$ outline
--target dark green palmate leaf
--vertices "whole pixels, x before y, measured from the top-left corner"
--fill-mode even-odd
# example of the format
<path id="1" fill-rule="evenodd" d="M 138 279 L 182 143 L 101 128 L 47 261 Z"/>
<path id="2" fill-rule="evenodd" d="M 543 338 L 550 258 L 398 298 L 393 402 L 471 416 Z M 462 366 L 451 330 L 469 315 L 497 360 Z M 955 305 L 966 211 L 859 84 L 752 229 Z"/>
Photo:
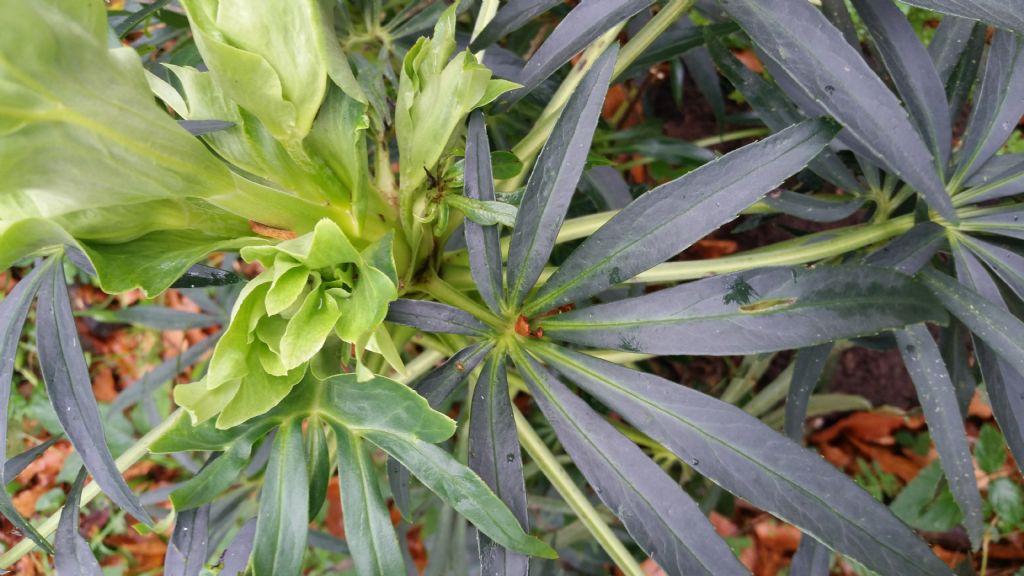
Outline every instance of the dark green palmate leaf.
<path id="1" fill-rule="evenodd" d="M 1018 299 L 1024 300 L 1024 257 L 1014 251 L 995 244 L 970 237 L 965 237 L 960 240 L 968 248 L 989 267 L 1002 282 L 1008 286 Z"/>
<path id="2" fill-rule="evenodd" d="M 987 39 L 988 27 L 980 23 L 976 23 L 961 55 L 960 59 L 946 80 L 946 92 L 950 107 L 949 111 L 951 120 L 955 122 L 959 117 L 971 93 L 976 82 L 983 55 L 987 45 Z"/>
<path id="3" fill-rule="evenodd" d="M 777 132 L 807 119 L 788 99 L 783 91 L 777 86 L 749 69 L 733 56 L 731 52 L 720 39 L 709 37 L 707 42 L 710 53 L 722 74 L 740 91 L 765 125 Z M 837 156 L 830 150 L 826 149 L 809 164 L 809 168 L 841 189 L 854 193 L 863 192 L 863 186 Z"/>
<path id="4" fill-rule="evenodd" d="M 784 428 L 786 436 L 794 441 L 802 444 L 804 439 L 804 423 L 810 398 L 824 371 L 825 364 L 833 348 L 833 343 L 828 343 L 800 350 L 794 360 L 794 368 L 785 405 L 785 413 Z M 827 576 L 831 551 L 812 536 L 803 533 L 790 567 L 790 576 Z"/>
<path id="5" fill-rule="evenodd" d="M 787 177 L 800 170 L 825 147 L 835 134 L 836 126 L 826 121 L 810 120 L 738 150 L 643 195 L 620 212 L 576 249 L 529 302 L 524 311 L 528 315 L 594 295 L 668 259 L 732 218 L 759 198 L 779 185 Z"/>
<path id="6" fill-rule="evenodd" d="M 1024 374 L 1024 322 L 1007 312 L 1001 298 L 997 302 L 991 299 L 998 295 L 998 290 L 981 291 L 987 298 L 980 295 L 976 284 L 974 289 L 959 285 L 953 278 L 933 270 L 926 269 L 919 276 L 945 307 L 1003 359 L 1018 372 Z M 991 278 L 979 277 L 982 270 L 978 266 L 977 273 L 966 276 L 974 282 L 991 282 Z M 966 278 L 960 274 L 961 282 Z"/>
<path id="7" fill-rule="evenodd" d="M 308 491 L 309 483 L 302 437 L 302 420 L 297 418 L 282 424 L 275 437 L 260 497 L 260 504 L 255 536 L 255 548 L 253 556 L 253 572 L 255 576 L 291 575 L 300 574 L 306 545 L 309 497 Z"/>
<path id="8" fill-rule="evenodd" d="M 87 475 L 86 469 L 81 468 L 68 494 L 59 519 L 56 536 L 55 568 L 58 576 L 102 576 L 103 572 L 89 545 L 79 532 L 79 512 L 81 492 Z"/>
<path id="9" fill-rule="evenodd" d="M 243 282 L 243 278 L 232 272 L 200 264 L 195 264 L 186 273 L 170 286 L 174 288 L 193 288 L 213 286 L 221 286 L 235 284 Z"/>
<path id="10" fill-rule="evenodd" d="M 491 344 L 477 343 L 459 351 L 442 365 L 429 373 L 414 384 L 413 389 L 426 399 L 430 407 L 436 410 L 440 409 L 442 405 L 468 377 L 493 348 Z M 389 458 L 387 469 L 389 483 L 396 506 L 406 519 L 412 519 L 409 491 L 410 472 L 402 464 L 393 458 Z"/>
<path id="11" fill-rule="evenodd" d="M 932 40 L 928 46 L 928 50 L 938 74 L 944 86 L 951 76 L 967 46 L 976 25 L 974 21 L 954 16 L 943 17 L 936 30 Z"/>
<path id="12" fill-rule="evenodd" d="M 834 222 L 849 217 L 862 207 L 864 203 L 864 198 L 845 198 L 832 200 L 819 198 L 804 194 L 800 194 L 781 189 L 778 194 L 773 193 L 763 199 L 764 203 L 774 210 L 806 220 L 816 222 Z"/>
<path id="13" fill-rule="evenodd" d="M 342 505 L 347 539 L 357 573 L 363 576 L 385 576 L 406 574 L 405 566 L 395 531 L 391 524 L 391 519 L 378 484 L 377 474 L 361 439 L 354 435 L 343 426 L 333 426 L 337 441 L 338 453 L 339 478 L 342 486 Z"/>
<path id="14" fill-rule="evenodd" d="M 93 392 L 90 375 L 82 353 L 61 266 L 53 264 L 45 273 L 39 295 L 37 314 L 37 346 L 41 369 L 51 403 L 58 419 L 75 449 L 81 456 L 86 468 L 107 496 L 120 507 L 140 521 L 150 524 L 151 519 L 123 479 L 106 444 L 102 422 Z"/>
<path id="15" fill-rule="evenodd" d="M 1016 124 L 1024 113 L 1024 41 L 1011 32 L 997 31 L 994 35 L 985 63 L 981 84 L 975 97 L 975 104 L 968 122 L 962 147 L 959 153 L 958 169 L 953 181 L 960 182 L 976 173 L 1003 145 L 1016 128 Z"/>
<path id="16" fill-rule="evenodd" d="M 895 4 L 888 0 L 853 0 L 853 4 L 871 35 L 878 52 L 899 94 L 906 105 L 912 121 L 934 157 L 939 171 L 943 171 L 949 159 L 951 146 L 952 131 L 944 85 L 927 50 L 919 39 L 911 24 Z"/>
<path id="17" fill-rule="evenodd" d="M 362 486 L 354 496 L 356 502 L 343 501 L 347 517 L 361 506 L 365 511 L 375 500 L 376 472 L 368 467 L 363 474 L 360 469 L 370 465 L 363 440 L 370 441 L 403 465 L 428 488 L 498 544 L 518 553 L 549 558 L 555 557 L 554 551 L 522 530 L 515 516 L 473 470 L 458 462 L 451 454 L 431 443 L 445 441 L 455 433 L 455 423 L 445 415 L 430 409 L 425 399 L 406 386 L 380 376 L 367 382 L 358 382 L 356 375 L 342 375 L 320 382 L 308 382 L 296 390 L 298 402 L 308 402 L 318 410 L 322 418 L 331 424 L 338 436 L 339 445 L 349 443 L 340 459 L 349 464 L 340 464 L 343 499 L 348 485 Z M 385 509 L 383 520 L 393 535 L 376 534 L 373 538 L 394 538 L 390 518 Z M 377 548 L 373 542 L 358 546 L 349 541 L 353 551 L 364 549 L 368 554 Z M 362 512 L 361 530 L 367 530 L 366 522 L 376 523 L 370 512 Z M 369 556 L 362 561 L 368 568 L 378 561 Z M 350 537 L 361 529 L 345 527 Z M 292 410 L 287 403 L 280 410 Z M 383 571 L 389 575 L 399 572 Z M 373 487 L 367 485 L 372 479 Z"/>
<path id="18" fill-rule="evenodd" d="M 473 40 L 470 45 L 471 51 L 478 51 L 487 47 L 496 42 L 505 35 L 522 27 L 535 17 L 562 3 L 562 0 L 511 0 L 501 7 L 494 17 Z"/>
<path id="19" fill-rule="evenodd" d="M 786 435 L 795 441 L 802 442 L 804 434 L 804 424 L 809 400 L 824 370 L 825 364 L 833 348 L 832 343 L 827 343 L 803 349 L 798 352 L 794 361 L 795 365 L 785 405 L 785 429 Z"/>
<path id="20" fill-rule="evenodd" d="M 14 366 L 20 337 L 33 300 L 45 280 L 49 279 L 49 271 L 57 265 L 54 258 L 36 267 L 16 285 L 0 304 L 0 475 L 5 487 L 9 480 L 11 462 L 7 462 L 7 437 L 8 419 Z M 4 488 L 0 493 L 0 512 L 15 528 L 19 530 L 48 553 L 53 553 L 53 549 L 48 542 L 15 508 L 9 493 Z"/>
<path id="21" fill-rule="evenodd" d="M 909 232 L 899 236 L 863 259 L 863 263 L 868 265 L 891 269 L 906 274 L 914 274 L 926 265 L 940 248 L 946 243 L 946 237 L 945 228 L 932 222 L 923 222 L 915 225 Z"/>
<path id="22" fill-rule="evenodd" d="M 322 422 L 318 419 L 313 419 L 308 422 L 307 432 L 305 438 L 306 462 L 308 467 L 309 483 L 309 520 L 312 521 L 318 514 L 326 500 L 331 473 L 329 450 L 327 437 Z"/>
<path id="23" fill-rule="evenodd" d="M 535 399 L 554 428 L 561 442 L 601 499 L 617 515 L 640 546 L 669 574 L 743 574 L 747 573 L 692 499 L 631 441 L 626 438 L 592 410 L 546 369 L 524 355 L 517 355 L 516 364 L 529 385 Z"/>
<path id="24" fill-rule="evenodd" d="M 566 15 L 524 66 L 518 82 L 524 86 L 508 94 L 511 99 L 518 99 L 529 93 L 575 55 L 616 24 L 640 12 L 653 4 L 653 0 L 604 0 L 600 2 L 581 2 Z"/>
<path id="25" fill-rule="evenodd" d="M 519 524 L 524 530 L 528 529 L 527 506 L 521 451 L 511 407 L 503 357 L 490 359 L 484 367 L 474 389 L 471 407 L 469 465 L 511 510 Z M 528 560 L 526 556 L 510 552 L 497 545 L 480 532 L 478 538 L 482 573 L 497 576 L 526 575 L 528 571 Z"/>
<path id="26" fill-rule="evenodd" d="M 906 0 L 909 4 L 936 11 L 973 20 L 977 20 L 1024 35 L 1024 0 Z"/>
<path id="27" fill-rule="evenodd" d="M 386 317 L 387 321 L 412 327 L 429 332 L 434 332 L 473 335 L 479 335 L 487 332 L 487 327 L 469 313 L 457 308 L 436 302 L 403 299 L 399 299 L 390 303 Z"/>
<path id="28" fill-rule="evenodd" d="M 928 290 L 908 276 L 886 269 L 863 266 L 767 269 L 719 276 L 682 285 L 643 296 L 580 309 L 541 321 L 545 334 L 554 338 L 592 347 L 660 354 L 738 355 L 801 348 L 845 338 L 867 335 L 924 321 L 945 322 L 946 315 Z"/>
<path id="29" fill-rule="evenodd" d="M 507 264 L 508 303 L 513 307 L 518 307 L 539 277 L 554 245 L 556 237 L 586 162 L 587 155 L 604 101 L 617 53 L 614 46 L 602 55 L 587 74 L 566 105 L 539 156 L 527 184 L 512 235 Z"/>
<path id="30" fill-rule="evenodd" d="M 692 465 L 694 469 L 736 495 L 794 525 L 840 553 L 846 554 L 881 574 L 934 575 L 952 573 L 940 559 L 883 505 L 854 484 L 846 475 L 736 407 L 661 378 L 636 371 L 561 348 L 534 346 L 530 350 L 643 432 Z"/>
<path id="31" fill-rule="evenodd" d="M 963 286 L 958 286 L 947 277 L 933 272 L 936 283 L 941 283 L 945 292 L 954 292 L 943 301 L 954 315 L 967 314 L 972 316 L 972 322 L 961 320 L 972 331 L 975 352 L 996 419 L 1020 468 L 1024 453 L 1024 424 L 1019 415 L 1024 413 L 1024 396 L 1021 392 L 1024 371 L 1000 355 L 1007 353 L 1014 354 L 1013 348 L 998 353 L 997 339 L 984 337 L 987 332 L 979 332 L 978 328 L 991 321 L 990 315 L 1011 317 L 995 281 L 974 254 L 957 244 L 953 250 L 958 280 Z"/>
<path id="32" fill-rule="evenodd" d="M 479 293 L 490 309 L 497 314 L 501 311 L 501 303 L 504 293 L 499 231 L 498 226 L 483 226 L 472 221 L 466 221 L 464 225 L 465 229 L 465 238 L 470 261 L 471 272 Z M 467 197 L 482 201 L 495 201 L 490 149 L 483 114 L 475 111 L 470 118 L 466 147 L 464 191 Z"/>
<path id="33" fill-rule="evenodd" d="M 916 324 L 905 329 L 896 331 L 895 335 L 905 364 L 914 384 L 927 422 L 930 436 L 935 443 L 951 491 L 961 510 L 965 527 L 975 550 L 982 545 L 983 521 L 981 499 L 974 473 L 974 467 L 955 390 L 937 344 L 924 324 Z"/>
<path id="34" fill-rule="evenodd" d="M 956 221 L 953 207 L 931 153 L 898 101 L 852 46 L 848 44 L 816 7 L 802 0 L 719 0 L 719 4 L 743 27 L 766 57 L 786 72 L 799 92 L 789 96 L 813 102 L 813 107 L 834 117 L 846 128 L 840 139 L 856 151 L 889 170 L 914 187 L 937 212 L 950 221 Z"/>
<path id="35" fill-rule="evenodd" d="M 970 195 L 971 202 L 975 203 L 1012 196 L 1024 192 L 1024 154 L 1006 154 L 993 157 L 967 181 L 967 186 L 973 189 L 967 191 L 964 195 Z"/>
<path id="36" fill-rule="evenodd" d="M 175 523 L 174 531 L 168 544 L 164 562 L 164 576 L 199 576 L 203 569 L 210 551 L 210 505 L 178 513 Z"/>
<path id="37" fill-rule="evenodd" d="M 541 541 L 527 535 L 521 529 L 515 516 L 474 472 L 454 459 L 447 451 L 409 434 L 397 434 L 384 430 L 366 430 L 363 434 L 365 438 L 401 462 L 428 488 L 472 523 L 476 528 L 501 545 L 518 553 L 552 559 L 557 557 L 554 551 Z"/>

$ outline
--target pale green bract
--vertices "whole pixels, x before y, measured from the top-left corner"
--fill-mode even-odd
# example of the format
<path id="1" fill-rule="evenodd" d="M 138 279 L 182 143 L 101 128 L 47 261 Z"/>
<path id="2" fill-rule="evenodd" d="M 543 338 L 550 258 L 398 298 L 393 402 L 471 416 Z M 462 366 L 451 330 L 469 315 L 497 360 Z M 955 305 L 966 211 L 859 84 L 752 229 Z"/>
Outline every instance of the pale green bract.
<path id="1" fill-rule="evenodd" d="M 432 171 L 440 160 L 456 130 L 463 125 L 470 111 L 486 105 L 502 94 L 518 87 L 515 83 L 493 78 L 490 70 L 478 62 L 475 56 L 467 50 L 452 58 L 456 47 L 455 36 L 456 3 L 446 9 L 436 24 L 432 38 L 421 37 L 406 55 L 402 67 L 395 113 L 395 126 L 400 155 L 400 187 L 403 195 L 412 194 L 427 178 L 427 171 Z"/>
<path id="2" fill-rule="evenodd" d="M 249 2 L 245 0 L 184 0 L 195 39 L 208 66 L 227 95 L 256 116 L 280 142 L 299 142 L 308 134 L 326 91 L 327 77 L 323 17 L 318 0 L 298 0 L 263 2 Z"/>
<path id="3" fill-rule="evenodd" d="M 313 232 L 272 246 L 254 246 L 241 249 L 245 261 L 261 263 L 266 269 L 245 287 L 238 299 L 230 325 L 215 349 L 207 375 L 202 381 L 175 388 L 175 399 L 197 423 L 218 414 L 217 428 L 230 428 L 266 412 L 278 404 L 304 376 L 311 361 L 320 353 L 329 357 L 319 359 L 337 371 L 343 355 L 331 356 L 339 347 L 325 345 L 328 339 L 335 338 L 348 344 L 339 348 L 348 350 L 355 346 L 357 360 L 372 338 L 387 334 L 376 330 L 386 315 L 388 304 L 398 296 L 397 280 L 391 253 L 391 236 L 359 252 L 334 221 L 324 219 L 317 224 Z"/>

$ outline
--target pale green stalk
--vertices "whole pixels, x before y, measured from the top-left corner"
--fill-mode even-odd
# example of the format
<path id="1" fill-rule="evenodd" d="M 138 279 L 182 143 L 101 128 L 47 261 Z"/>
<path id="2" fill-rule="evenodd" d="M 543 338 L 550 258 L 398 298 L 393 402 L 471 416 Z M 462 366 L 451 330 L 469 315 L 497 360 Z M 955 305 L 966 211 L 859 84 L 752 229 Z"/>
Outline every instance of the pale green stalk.
<path id="1" fill-rule="evenodd" d="M 623 48 L 620 53 L 613 72 L 613 78 L 617 78 L 621 74 L 659 37 L 665 32 L 669 26 L 681 17 L 695 4 L 696 0 L 670 0 Z"/>
<path id="2" fill-rule="evenodd" d="M 523 168 L 517 176 L 502 182 L 501 189 L 505 191 L 512 191 L 519 187 L 529 172 L 533 162 L 546 141 L 547 141 L 562 110 L 586 74 L 601 55 L 615 42 L 625 23 L 621 23 L 615 26 L 597 39 L 584 51 L 579 61 L 569 73 L 550 100 L 531 130 L 520 142 L 513 147 L 512 151 L 523 164 Z"/>
<path id="3" fill-rule="evenodd" d="M 628 576 L 644 576 L 644 571 L 607 524 L 601 518 L 599 513 L 557 460 L 553 454 L 519 410 L 513 405 L 513 411 L 520 443 L 579 519 L 622 572 Z"/>

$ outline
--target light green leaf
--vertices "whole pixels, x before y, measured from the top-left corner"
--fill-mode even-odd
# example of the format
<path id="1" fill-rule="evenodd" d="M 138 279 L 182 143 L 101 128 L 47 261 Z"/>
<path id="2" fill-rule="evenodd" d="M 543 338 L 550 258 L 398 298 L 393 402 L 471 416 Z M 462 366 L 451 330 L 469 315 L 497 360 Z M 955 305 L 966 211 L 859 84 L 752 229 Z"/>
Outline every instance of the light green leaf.
<path id="1" fill-rule="evenodd" d="M 525 533 L 514 515 L 501 500 L 497 497 L 476 473 L 453 458 L 449 453 L 434 445 L 417 438 L 406 435 L 368 429 L 364 434 L 366 438 L 398 460 L 427 487 L 474 524 L 476 528 L 507 549 L 524 554 L 551 559 L 558 557 L 555 551 L 539 540 Z"/>
<path id="2" fill-rule="evenodd" d="M 499 224 L 509 227 L 514 226 L 517 213 L 517 207 L 502 202 L 478 200 L 458 195 L 452 194 L 445 197 L 445 201 L 462 212 L 470 220 L 484 226 Z"/>
<path id="3" fill-rule="evenodd" d="M 231 428 L 269 411 L 280 403 L 302 379 L 307 367 L 303 365 L 288 372 L 287 376 L 274 376 L 262 370 L 258 360 L 249 355 L 249 374 L 241 380 L 238 390 L 230 401 L 225 405 L 218 418 L 216 425 L 221 429 Z"/>
<path id="4" fill-rule="evenodd" d="M 307 285 L 311 271 L 306 267 L 296 262 L 277 262 L 273 267 L 274 279 L 265 298 L 265 306 L 268 315 L 276 315 L 286 310 L 297 302 Z"/>
<path id="5" fill-rule="evenodd" d="M 325 94 L 327 81 L 324 28 L 318 3 L 314 0 L 251 3 L 244 0 L 185 0 L 183 4 L 187 11 L 195 39 L 205 62 L 217 79 L 223 91 L 234 101 L 254 114 L 279 141 L 293 143 L 301 141 L 308 133 Z"/>
<path id="6" fill-rule="evenodd" d="M 407 386 L 384 377 L 378 376 L 367 382 L 359 382 L 354 374 L 343 374 L 323 381 L 317 394 L 321 395 L 319 406 L 324 417 L 343 426 L 352 431 L 360 433 L 365 430 L 375 430 L 415 436 L 429 442 L 442 442 L 455 433 L 455 422 L 443 414 L 433 410 L 425 399 Z"/>
<path id="7" fill-rule="evenodd" d="M 299 310 L 289 321 L 285 332 L 280 341 L 280 355 L 285 368 L 291 370 L 305 363 L 319 351 L 341 315 L 341 311 L 335 299 L 324 291 L 322 287 L 313 290 L 308 294 Z"/>
<path id="8" fill-rule="evenodd" d="M 993 474 L 1002 469 L 1006 461 L 1006 443 L 1000 431 L 991 424 L 987 423 L 982 426 L 977 439 L 974 452 L 979 468 L 987 474 Z"/>
<path id="9" fill-rule="evenodd" d="M 376 268 L 366 267 L 361 270 L 361 275 L 355 288 L 349 298 L 339 300 L 338 304 L 341 314 L 336 325 L 336 333 L 346 342 L 358 342 L 365 338 L 384 320 L 389 303 L 398 297 L 397 288 L 385 273 Z"/>

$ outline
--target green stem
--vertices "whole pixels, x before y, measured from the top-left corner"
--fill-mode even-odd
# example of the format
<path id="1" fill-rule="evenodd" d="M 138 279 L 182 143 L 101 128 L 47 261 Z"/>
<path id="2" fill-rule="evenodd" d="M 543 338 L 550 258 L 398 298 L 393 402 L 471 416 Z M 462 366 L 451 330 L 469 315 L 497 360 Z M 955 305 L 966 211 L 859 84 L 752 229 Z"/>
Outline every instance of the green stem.
<path id="1" fill-rule="evenodd" d="M 669 26 L 681 17 L 695 4 L 696 0 L 670 0 L 623 48 L 618 57 L 613 73 L 613 79 L 619 76 L 659 37 L 665 32 Z"/>
<path id="2" fill-rule="evenodd" d="M 513 412 L 520 441 L 522 446 L 584 525 L 620 569 L 628 576 L 643 576 L 644 572 L 640 566 L 607 524 L 602 519 L 599 513 L 569 476 L 553 454 L 519 410 L 513 406 Z"/>
<path id="3" fill-rule="evenodd" d="M 180 410 L 176 410 L 157 426 L 152 429 L 125 451 L 115 462 L 118 471 L 122 473 L 142 459 L 148 452 L 149 448 L 162 434 L 173 426 L 185 413 Z M 0 569 L 7 569 L 38 546 L 26 537 L 0 556 Z M 56 530 L 62 509 L 53 514 L 37 527 L 38 532 L 48 539 Z M 101 493 L 97 482 L 92 482 L 83 488 L 81 497 L 80 506 L 85 506 Z"/>
<path id="4" fill-rule="evenodd" d="M 716 136 L 709 137 L 693 141 L 692 144 L 701 148 L 743 139 L 764 136 L 770 134 L 771 130 L 767 128 L 760 127 L 736 131 Z"/>
<path id="5" fill-rule="evenodd" d="M 568 100 L 601 54 L 617 41 L 617 37 L 626 23 L 622 23 L 615 26 L 597 39 L 585 50 L 575 67 L 571 70 L 550 100 L 531 130 L 520 142 L 513 147 L 512 151 L 523 164 L 523 168 L 516 177 L 503 182 L 501 189 L 506 192 L 514 190 L 520 186 L 528 173 L 534 160 L 553 130 L 555 124 Z"/>
<path id="6" fill-rule="evenodd" d="M 656 283 L 697 279 L 707 276 L 767 267 L 805 264 L 841 255 L 899 235 L 911 229 L 914 223 L 912 214 L 881 223 L 849 227 L 841 231 L 827 231 L 777 243 L 763 249 L 752 250 L 739 254 L 706 260 L 673 262 L 664 263 L 638 275 L 628 282 L 635 283 Z"/>
<path id="7" fill-rule="evenodd" d="M 435 275 L 431 275 L 427 281 L 420 288 L 439 302 L 464 310 L 490 326 L 501 329 L 505 326 L 504 322 L 487 308 L 470 298 Z"/>

